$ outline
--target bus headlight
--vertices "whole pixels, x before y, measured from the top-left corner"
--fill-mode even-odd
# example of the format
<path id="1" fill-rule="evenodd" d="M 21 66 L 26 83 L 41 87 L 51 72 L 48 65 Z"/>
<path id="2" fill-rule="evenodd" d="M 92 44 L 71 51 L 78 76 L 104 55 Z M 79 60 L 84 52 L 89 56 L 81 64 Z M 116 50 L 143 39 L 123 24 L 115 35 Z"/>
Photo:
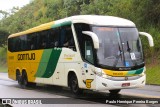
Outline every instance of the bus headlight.
<path id="1" fill-rule="evenodd" d="M 102 73 L 102 77 L 104 78 L 108 78 L 108 76 L 106 74 Z"/>
<path id="2" fill-rule="evenodd" d="M 104 73 L 103 72 L 102 70 L 102 77 L 107 79 L 110 78 L 112 77 Z"/>
<path id="3" fill-rule="evenodd" d="M 101 76 L 102 76 L 102 71 L 100 70 L 99 69 L 96 73 L 96 75 Z"/>
<path id="4" fill-rule="evenodd" d="M 95 71 L 93 72 L 98 76 L 105 78 L 108 78 L 108 75 L 104 74 L 106 73 L 104 72 L 100 69 L 98 69 Z"/>
<path id="5" fill-rule="evenodd" d="M 98 68 L 96 70 L 92 70 L 94 73 L 95 74 L 99 76 L 102 76 L 102 70 Z"/>

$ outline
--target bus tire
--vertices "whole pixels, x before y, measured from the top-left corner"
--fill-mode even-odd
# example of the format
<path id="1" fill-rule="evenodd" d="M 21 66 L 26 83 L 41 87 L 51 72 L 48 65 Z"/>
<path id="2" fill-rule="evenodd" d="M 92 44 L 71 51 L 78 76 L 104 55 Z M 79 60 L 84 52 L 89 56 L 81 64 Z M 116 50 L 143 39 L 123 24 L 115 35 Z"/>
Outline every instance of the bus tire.
<path id="1" fill-rule="evenodd" d="M 113 90 L 109 90 L 110 94 L 114 94 L 114 95 L 119 93 L 120 91 L 120 89 L 117 89 Z"/>
<path id="2" fill-rule="evenodd" d="M 20 72 L 17 68 L 16 73 L 16 81 L 18 81 L 19 77 L 20 76 L 21 76 Z"/>
<path id="3" fill-rule="evenodd" d="M 21 75 L 17 75 L 16 77 L 19 85 L 21 86 L 22 84 L 22 79 Z"/>
<path id="4" fill-rule="evenodd" d="M 70 87 L 72 92 L 76 95 L 80 95 L 82 92 L 83 91 L 79 88 L 78 84 L 78 80 L 75 74 L 71 76 L 70 81 Z"/>
<path id="5" fill-rule="evenodd" d="M 22 80 L 21 78 L 22 81 L 21 88 L 25 88 L 24 89 L 28 86 L 28 80 L 27 75 L 24 71 L 24 73 L 22 73 Z"/>
<path id="6" fill-rule="evenodd" d="M 22 88 L 31 87 L 35 87 L 36 85 L 36 83 L 28 82 L 28 77 L 26 72 L 25 70 L 22 74 Z"/>

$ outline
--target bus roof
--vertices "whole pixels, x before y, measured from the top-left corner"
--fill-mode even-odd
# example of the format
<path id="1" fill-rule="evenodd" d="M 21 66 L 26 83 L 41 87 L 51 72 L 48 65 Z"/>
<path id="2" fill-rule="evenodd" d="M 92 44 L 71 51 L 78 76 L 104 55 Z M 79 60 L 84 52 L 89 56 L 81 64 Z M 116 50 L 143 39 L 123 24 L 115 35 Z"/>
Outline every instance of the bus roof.
<path id="1" fill-rule="evenodd" d="M 11 37 L 19 36 L 27 34 L 36 32 L 49 29 L 53 28 L 53 25 L 55 28 L 58 24 L 58 26 L 64 25 L 61 23 L 68 23 L 66 22 L 77 23 L 83 23 L 95 25 L 102 26 L 114 26 L 129 27 L 135 27 L 135 25 L 132 21 L 125 19 L 117 17 L 112 16 L 108 16 L 92 15 L 76 15 L 78 16 L 73 16 L 66 18 L 54 21 L 40 25 L 36 27 L 34 27 L 25 31 L 20 32 L 18 33 L 12 34 L 7 38 L 13 38 Z"/>

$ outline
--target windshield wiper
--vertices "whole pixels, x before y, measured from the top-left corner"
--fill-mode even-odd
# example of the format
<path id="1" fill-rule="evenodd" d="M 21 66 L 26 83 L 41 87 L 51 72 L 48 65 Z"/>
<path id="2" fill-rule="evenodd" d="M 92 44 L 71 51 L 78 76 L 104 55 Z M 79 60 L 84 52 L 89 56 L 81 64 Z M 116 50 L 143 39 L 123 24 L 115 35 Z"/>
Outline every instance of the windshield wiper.
<path id="1" fill-rule="evenodd" d="M 128 41 L 127 42 L 127 52 L 129 52 L 132 63 L 135 63 L 133 64 L 137 65 L 137 62 L 133 60 L 132 61 L 131 53 L 131 49 L 130 49 Z"/>
<path id="2" fill-rule="evenodd" d="M 120 47 L 119 43 L 118 42 L 119 49 L 119 53 L 116 57 L 116 60 L 113 65 L 115 68 L 117 66 L 119 58 L 121 57 L 122 60 L 122 53 L 123 53 Z"/>
<path id="3" fill-rule="evenodd" d="M 128 41 L 127 42 L 127 50 L 130 54 L 131 49 L 130 49 Z"/>

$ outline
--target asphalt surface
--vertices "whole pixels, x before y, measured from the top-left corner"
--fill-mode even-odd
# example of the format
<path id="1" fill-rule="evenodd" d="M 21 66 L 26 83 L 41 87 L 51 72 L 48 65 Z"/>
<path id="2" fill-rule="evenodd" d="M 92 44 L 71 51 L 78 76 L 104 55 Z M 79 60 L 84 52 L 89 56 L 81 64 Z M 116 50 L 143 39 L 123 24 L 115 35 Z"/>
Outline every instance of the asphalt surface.
<path id="1" fill-rule="evenodd" d="M 0 73 L 0 98 L 4 101 L 9 98 L 13 101 L 15 101 L 14 104 L 10 104 L 11 106 L 18 107 L 57 107 L 55 106 L 62 107 L 60 106 L 67 107 L 79 107 L 100 107 L 98 106 L 105 107 L 140 107 L 138 106 L 145 107 L 160 107 L 160 104 L 150 104 L 118 104 L 112 103 L 106 104 L 106 101 L 111 99 L 115 99 L 119 98 L 123 100 L 128 99 L 132 99 L 140 100 L 144 98 L 148 99 L 152 98 L 152 101 L 154 97 L 156 101 L 160 101 L 160 86 L 148 85 L 142 88 L 132 89 L 123 89 L 118 95 L 114 96 L 109 94 L 109 92 L 100 92 L 88 91 L 84 91 L 83 95 L 77 96 L 73 95 L 68 88 L 66 88 L 55 86 L 51 86 L 38 84 L 36 87 L 30 87 L 26 89 L 21 89 L 17 82 L 10 79 L 8 77 L 7 73 Z M 31 102 L 27 104 L 24 103 L 27 103 L 22 101 L 35 101 L 36 100 L 40 102 L 37 104 L 33 104 Z M 18 102 L 18 104 L 16 104 L 19 99 L 22 102 Z M 4 105 L 0 104 L 0 107 Z M 45 103 L 50 103 L 48 104 L 43 104 Z M 44 103 L 42 104 L 39 103 Z"/>

